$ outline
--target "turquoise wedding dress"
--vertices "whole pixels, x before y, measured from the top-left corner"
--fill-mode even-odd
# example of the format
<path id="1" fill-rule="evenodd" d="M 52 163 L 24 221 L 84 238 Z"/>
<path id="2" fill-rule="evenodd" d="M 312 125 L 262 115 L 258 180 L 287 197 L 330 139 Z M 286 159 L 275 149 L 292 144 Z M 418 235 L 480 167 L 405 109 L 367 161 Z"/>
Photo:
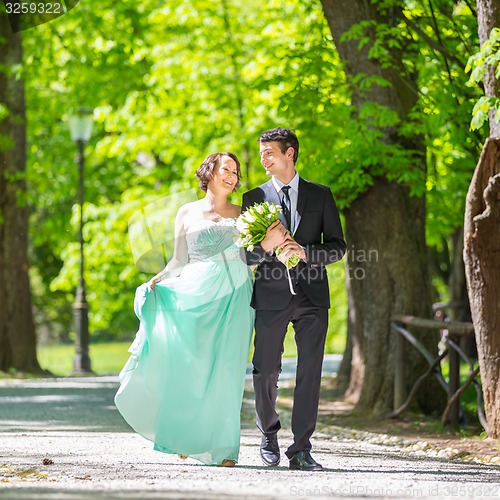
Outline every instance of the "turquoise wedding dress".
<path id="1" fill-rule="evenodd" d="M 207 464 L 219 464 L 225 459 L 237 461 L 240 443 L 240 415 L 247 359 L 253 328 L 254 312 L 250 305 L 253 283 L 250 271 L 240 257 L 240 250 L 234 243 L 235 238 L 234 219 L 223 219 L 218 222 L 200 220 L 196 230 L 186 235 L 189 258 L 179 277 L 164 280 L 156 284 L 154 292 L 146 283 L 137 288 L 134 307 L 141 324 L 130 350 L 131 356 L 120 374 L 120 387 L 115 397 L 116 406 L 130 426 L 137 432 L 154 443 L 154 449 L 162 452 L 186 455 Z"/>

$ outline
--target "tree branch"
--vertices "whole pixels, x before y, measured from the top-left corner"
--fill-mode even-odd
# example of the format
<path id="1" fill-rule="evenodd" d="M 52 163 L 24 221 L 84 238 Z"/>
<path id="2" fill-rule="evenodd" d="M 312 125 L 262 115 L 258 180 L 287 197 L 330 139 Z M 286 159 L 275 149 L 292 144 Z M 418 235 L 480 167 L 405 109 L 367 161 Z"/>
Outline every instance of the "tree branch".
<path id="1" fill-rule="evenodd" d="M 434 27 L 435 34 L 437 38 L 439 46 L 444 47 L 444 46 L 441 39 L 440 32 L 438 27 L 437 20 L 435 15 L 434 8 L 432 2 L 432 0 L 428 0 L 428 2 Z M 450 83 L 452 83 L 453 80 L 447 58 L 442 54 L 444 57 L 444 61 L 448 75 Z"/>
<path id="2" fill-rule="evenodd" d="M 462 387 L 457 390 L 448 401 L 447 405 L 444 412 L 442 416 L 442 424 L 447 425 L 449 421 L 449 418 L 453 404 L 458 400 L 460 396 L 470 385 L 478 374 L 480 370 L 479 366 L 472 372 L 471 372 L 467 380 Z"/>
<path id="3" fill-rule="evenodd" d="M 430 47 L 438 52 L 443 55 L 446 59 L 454 62 L 461 67 L 465 67 L 465 62 L 461 60 L 451 53 L 444 47 L 438 43 L 437 43 L 430 37 L 415 23 L 409 19 L 403 14 L 403 20 L 407 25 L 411 29 L 419 35 Z"/>

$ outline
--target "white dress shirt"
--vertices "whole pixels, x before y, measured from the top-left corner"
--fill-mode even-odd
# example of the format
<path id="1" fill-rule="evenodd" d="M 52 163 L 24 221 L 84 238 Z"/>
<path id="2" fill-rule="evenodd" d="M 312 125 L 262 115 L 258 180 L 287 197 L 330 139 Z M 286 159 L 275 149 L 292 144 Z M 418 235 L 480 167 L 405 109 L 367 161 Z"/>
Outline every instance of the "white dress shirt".
<path id="1" fill-rule="evenodd" d="M 289 194 L 291 207 L 291 224 L 290 233 L 293 235 L 297 225 L 296 223 L 297 211 L 298 192 L 299 180 L 299 175 L 297 172 L 293 178 L 287 185 L 290 186 Z M 278 194 L 281 203 L 283 200 L 284 194 L 281 190 L 286 184 L 282 183 L 280 180 L 273 176 L 272 179 L 273 184 Z"/>

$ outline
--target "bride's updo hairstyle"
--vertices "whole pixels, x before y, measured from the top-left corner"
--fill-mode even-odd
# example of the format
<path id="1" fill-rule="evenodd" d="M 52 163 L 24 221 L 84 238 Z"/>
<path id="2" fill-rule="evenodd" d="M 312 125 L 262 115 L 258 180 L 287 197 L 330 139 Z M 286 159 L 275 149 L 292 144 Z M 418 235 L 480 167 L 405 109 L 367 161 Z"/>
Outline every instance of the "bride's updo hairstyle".
<path id="1" fill-rule="evenodd" d="M 208 155 L 196 172 L 196 174 L 199 179 L 199 185 L 202 191 L 206 192 L 208 184 L 213 178 L 213 173 L 216 168 L 218 168 L 223 157 L 228 157 L 235 161 L 237 169 L 237 182 L 233 190 L 234 193 L 240 186 L 241 172 L 240 163 L 236 155 L 230 152 L 221 152 Z"/>

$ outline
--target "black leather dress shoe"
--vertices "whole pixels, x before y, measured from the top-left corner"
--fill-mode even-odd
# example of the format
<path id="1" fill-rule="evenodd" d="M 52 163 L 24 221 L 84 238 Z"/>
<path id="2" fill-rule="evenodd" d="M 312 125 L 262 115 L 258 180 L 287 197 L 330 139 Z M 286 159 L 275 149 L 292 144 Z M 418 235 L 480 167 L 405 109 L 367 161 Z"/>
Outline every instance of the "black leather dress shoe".
<path id="1" fill-rule="evenodd" d="M 277 434 L 271 434 L 267 435 L 265 433 L 262 437 L 260 452 L 261 458 L 264 464 L 268 466 L 278 466 L 280 462 L 280 453 L 278 441 Z"/>
<path id="2" fill-rule="evenodd" d="M 324 468 L 314 460 L 308 451 L 300 451 L 295 454 L 290 460 L 289 465 L 290 470 L 314 471 L 320 471 Z"/>

